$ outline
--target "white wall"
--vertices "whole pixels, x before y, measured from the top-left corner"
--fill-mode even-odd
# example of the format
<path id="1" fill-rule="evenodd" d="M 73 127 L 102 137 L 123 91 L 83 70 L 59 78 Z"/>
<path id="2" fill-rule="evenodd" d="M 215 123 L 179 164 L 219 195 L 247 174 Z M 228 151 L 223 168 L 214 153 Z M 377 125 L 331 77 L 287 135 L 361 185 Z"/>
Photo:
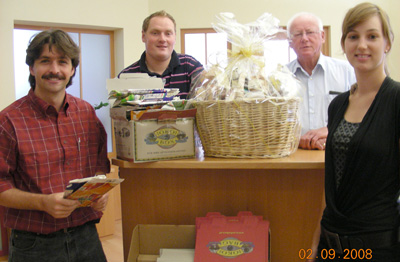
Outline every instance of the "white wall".
<path id="1" fill-rule="evenodd" d="M 44 25 L 70 27 L 79 27 L 93 29 L 115 30 L 115 40 L 116 71 L 117 73 L 125 67 L 136 60 L 143 51 L 143 44 L 141 41 L 141 26 L 143 19 L 148 13 L 148 0 L 70 0 L 66 1 L 62 0 L 0 0 L 0 48 L 1 52 L 0 75 L 0 110 L 8 105 L 15 100 L 14 83 L 13 52 L 13 31 L 14 23 L 36 25 Z"/>
<path id="2" fill-rule="evenodd" d="M 149 14 L 163 9 L 173 15 L 177 23 L 178 38 L 175 50 L 180 51 L 180 40 L 179 33 L 181 28 L 202 28 L 211 27 L 211 23 L 215 21 L 215 15 L 221 12 L 231 12 L 235 14 L 238 21 L 242 23 L 247 23 L 255 20 L 264 12 L 270 13 L 281 21 L 281 26 L 286 25 L 287 20 L 296 12 L 304 11 L 313 12 L 320 16 L 325 25 L 331 25 L 331 55 L 338 58 L 344 58 L 340 46 L 341 24 L 346 11 L 363 0 L 305 0 L 301 1 L 291 0 L 204 0 L 200 1 L 182 0 L 67 0 L 0 0 L 0 48 L 1 52 L 0 75 L 0 110 L 14 101 L 13 42 L 13 27 L 15 22 L 36 25 L 50 24 L 75 27 L 80 26 L 87 28 L 99 28 L 115 30 L 116 68 L 117 73 L 122 69 L 138 59 L 144 48 L 141 38 L 141 27 L 143 19 Z M 400 8 L 400 1 L 394 0 L 371 0 L 389 13 L 396 40 L 400 35 L 400 17 L 397 12 Z M 392 78 L 400 81 L 400 50 L 399 45 L 396 41 L 389 56 L 388 63 Z"/>
<path id="3" fill-rule="evenodd" d="M 180 28 L 198 28 L 211 27 L 211 23 L 216 21 L 214 16 L 221 12 L 233 12 L 238 22 L 243 23 L 248 23 L 254 21 L 264 12 L 270 13 L 280 20 L 280 25 L 285 26 L 287 22 L 293 14 L 304 11 L 315 13 L 320 17 L 325 25 L 331 26 L 331 54 L 333 57 L 345 59 L 340 44 L 342 22 L 347 10 L 357 4 L 368 0 L 274 0 L 208 0 L 196 1 L 174 0 L 149 0 L 149 13 L 164 9 L 172 15 L 173 15 L 177 23 L 178 36 Z M 400 9 L 400 1 L 396 0 L 370 0 L 368 1 L 378 5 L 386 11 L 390 17 L 395 36 L 395 42 L 391 52 L 388 57 L 388 63 L 392 78 L 400 82 L 400 49 L 399 45 L 400 33 L 400 17 L 398 13 Z M 177 50 L 180 50 L 180 37 L 177 41 Z"/>

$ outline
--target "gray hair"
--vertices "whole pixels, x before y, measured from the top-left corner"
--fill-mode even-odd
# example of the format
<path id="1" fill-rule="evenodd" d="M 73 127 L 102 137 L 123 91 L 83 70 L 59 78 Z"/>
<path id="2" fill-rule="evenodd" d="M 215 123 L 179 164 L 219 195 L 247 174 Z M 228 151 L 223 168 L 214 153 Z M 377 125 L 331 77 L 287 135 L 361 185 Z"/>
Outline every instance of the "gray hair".
<path id="1" fill-rule="evenodd" d="M 322 21 L 319 17 L 312 13 L 304 12 L 299 12 L 301 13 L 296 13 L 295 15 L 291 17 L 287 23 L 287 35 L 289 39 L 291 38 L 290 31 L 292 24 L 294 20 L 300 17 L 309 17 L 315 19 L 318 25 L 318 27 L 320 31 L 323 31 L 323 25 Z"/>

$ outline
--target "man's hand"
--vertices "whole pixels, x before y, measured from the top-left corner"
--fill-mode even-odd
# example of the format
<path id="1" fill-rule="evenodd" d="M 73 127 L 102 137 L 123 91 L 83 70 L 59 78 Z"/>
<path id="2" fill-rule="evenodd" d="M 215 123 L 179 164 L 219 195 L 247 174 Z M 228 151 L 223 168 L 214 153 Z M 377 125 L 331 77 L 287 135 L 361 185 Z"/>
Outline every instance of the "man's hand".
<path id="1" fill-rule="evenodd" d="M 91 206 L 95 211 L 104 211 L 106 207 L 108 202 L 109 194 L 107 193 L 103 195 L 103 196 L 92 203 Z"/>
<path id="2" fill-rule="evenodd" d="M 328 134 L 328 130 L 327 127 L 322 127 L 322 128 L 309 131 L 300 138 L 299 148 L 311 150 L 312 149 L 325 150 L 326 140 Z"/>
<path id="3" fill-rule="evenodd" d="M 31 210 L 38 210 L 43 211 L 49 214 L 55 218 L 64 218 L 69 216 L 81 203 L 77 200 L 63 199 L 64 194 L 63 192 L 50 194 L 42 194 L 26 192 L 15 188 L 13 188 L 0 193 L 0 205 L 16 209 Z"/>
<path id="4" fill-rule="evenodd" d="M 79 206 L 80 202 L 76 200 L 64 199 L 63 197 L 64 193 L 62 192 L 60 193 L 56 193 L 47 195 L 43 195 L 42 202 L 42 209 L 49 214 L 55 218 L 63 218 L 67 217 Z"/>

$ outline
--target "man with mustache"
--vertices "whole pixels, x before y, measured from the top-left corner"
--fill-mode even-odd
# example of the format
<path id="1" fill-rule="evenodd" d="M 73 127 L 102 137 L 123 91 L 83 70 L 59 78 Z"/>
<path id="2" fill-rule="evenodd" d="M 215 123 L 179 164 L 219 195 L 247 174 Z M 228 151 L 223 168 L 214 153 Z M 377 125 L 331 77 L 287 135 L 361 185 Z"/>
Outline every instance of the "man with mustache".
<path id="1" fill-rule="evenodd" d="M 180 92 L 180 97 L 184 99 L 190 91 L 191 84 L 195 78 L 203 69 L 202 64 L 190 55 L 176 53 L 174 49 L 176 38 L 176 24 L 174 19 L 171 15 L 164 11 L 160 11 L 152 14 L 143 21 L 142 30 L 142 40 L 145 44 L 145 50 L 139 60 L 121 71 L 118 77 L 123 73 L 147 73 L 148 75 L 158 77 L 164 79 L 164 88 L 179 88 Z"/>
<path id="2" fill-rule="evenodd" d="M 30 70 L 29 80 L 31 88 L 28 94 L 10 105 L 0 112 L 0 204 L 6 208 L 3 217 L 5 226 L 12 229 L 11 236 L 9 258 L 9 262 L 36 261 L 106 261 L 95 225 L 100 219 L 107 203 L 108 196 L 104 196 L 89 207 L 77 208 L 80 201 L 63 199 L 63 192 L 71 179 L 82 178 L 110 172 L 110 165 L 107 155 L 107 139 L 104 127 L 96 116 L 94 108 L 88 103 L 65 92 L 70 84 L 79 64 L 80 50 L 66 32 L 59 30 L 48 30 L 37 34 L 28 44 L 26 60 Z"/>
<path id="3" fill-rule="evenodd" d="M 310 13 L 298 13 L 293 16 L 287 24 L 287 32 L 290 45 L 297 55 L 297 59 L 290 62 L 287 66 L 305 86 L 302 92 L 301 115 L 302 132 L 299 147 L 305 149 L 313 149 L 324 150 L 328 132 L 327 125 L 327 110 L 330 103 L 335 96 L 339 93 L 349 90 L 351 85 L 356 81 L 353 69 L 347 61 L 332 58 L 326 56 L 321 53 L 321 48 L 325 40 L 325 35 L 321 19 Z"/>

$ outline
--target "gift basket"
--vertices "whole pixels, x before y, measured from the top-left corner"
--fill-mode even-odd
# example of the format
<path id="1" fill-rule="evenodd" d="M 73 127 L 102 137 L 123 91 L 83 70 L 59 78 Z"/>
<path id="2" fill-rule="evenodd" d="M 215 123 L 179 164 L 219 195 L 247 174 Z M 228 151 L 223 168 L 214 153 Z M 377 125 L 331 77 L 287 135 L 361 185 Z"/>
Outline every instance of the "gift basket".
<path id="1" fill-rule="evenodd" d="M 212 26 L 218 32 L 227 33 L 228 41 L 232 43 L 232 51 L 224 63 L 211 65 L 202 72 L 193 84 L 190 96 L 190 104 L 197 108 L 196 121 L 198 131 L 206 156 L 237 158 L 276 158 L 286 156 L 296 151 L 299 142 L 301 129 L 299 118 L 299 109 L 301 84 L 285 66 L 278 65 L 276 69 L 269 73 L 265 72 L 264 43 L 282 31 L 278 25 L 279 21 L 270 14 L 265 13 L 254 22 L 249 24 L 241 24 L 236 21 L 232 13 L 222 13 L 217 16 L 218 22 Z"/>

